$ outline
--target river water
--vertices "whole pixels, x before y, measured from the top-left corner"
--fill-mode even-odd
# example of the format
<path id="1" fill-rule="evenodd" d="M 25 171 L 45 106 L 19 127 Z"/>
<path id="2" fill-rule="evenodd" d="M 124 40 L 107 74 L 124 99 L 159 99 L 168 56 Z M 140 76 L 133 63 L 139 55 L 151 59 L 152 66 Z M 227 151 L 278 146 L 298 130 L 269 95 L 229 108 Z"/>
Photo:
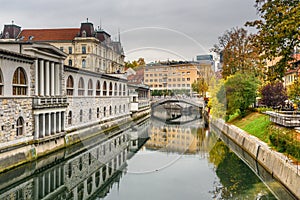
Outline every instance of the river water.
<path id="1" fill-rule="evenodd" d="M 22 166 L 8 172 L 0 174 L 0 199 L 77 199 L 134 200 L 168 200 L 197 199 L 201 200 L 210 199 L 294 199 L 282 186 L 265 173 L 262 177 L 257 176 L 227 145 L 231 146 L 222 141 L 218 133 L 205 128 L 205 122 L 197 115 L 182 116 L 181 122 L 178 117 L 174 122 L 153 118 L 148 119 L 139 124 L 132 123 L 130 127 L 119 127 L 125 130 L 121 132 L 113 132 L 78 144 L 70 148 L 57 152 L 39 160 Z"/>

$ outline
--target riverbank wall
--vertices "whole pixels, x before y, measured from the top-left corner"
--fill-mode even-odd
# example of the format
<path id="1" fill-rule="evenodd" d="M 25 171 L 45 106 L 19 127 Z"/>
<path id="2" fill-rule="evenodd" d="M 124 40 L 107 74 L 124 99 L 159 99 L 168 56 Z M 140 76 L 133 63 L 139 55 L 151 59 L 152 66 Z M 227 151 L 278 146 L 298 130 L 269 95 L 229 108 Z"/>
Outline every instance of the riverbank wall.
<path id="1" fill-rule="evenodd" d="M 113 131 L 114 132 L 120 132 L 126 130 L 133 122 L 134 124 L 138 123 L 145 118 L 149 118 L 149 114 L 150 112 L 148 107 L 148 110 L 146 109 L 138 113 L 133 117 L 129 115 L 125 115 L 121 117 L 112 118 L 95 124 L 90 124 L 89 126 L 67 131 L 57 136 L 52 138 L 48 138 L 44 141 L 40 140 L 36 142 L 32 140 L 28 140 L 17 144 L 13 142 L 10 146 L 0 147 L 0 173 L 11 169 L 21 165 L 38 159 L 58 150 L 71 146 L 94 137 L 100 136 L 103 134 L 108 134 Z"/>
<path id="2" fill-rule="evenodd" d="M 230 139 L 245 151 L 258 163 L 277 180 L 289 190 L 295 197 L 300 198 L 300 169 L 295 165 L 291 161 L 291 160 L 284 155 L 273 150 L 265 143 L 253 136 L 235 126 L 225 123 L 224 120 L 218 119 L 214 119 L 210 118 L 210 126 L 218 129 Z"/>

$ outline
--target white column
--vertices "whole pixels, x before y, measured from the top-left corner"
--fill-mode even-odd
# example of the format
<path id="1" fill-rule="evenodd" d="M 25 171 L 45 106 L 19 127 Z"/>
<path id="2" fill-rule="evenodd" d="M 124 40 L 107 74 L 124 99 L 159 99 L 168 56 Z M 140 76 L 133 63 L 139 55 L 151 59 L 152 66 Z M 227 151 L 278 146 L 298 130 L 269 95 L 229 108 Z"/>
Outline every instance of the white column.
<path id="1" fill-rule="evenodd" d="M 46 61 L 45 64 L 45 95 L 48 96 L 50 95 L 50 75 L 49 71 L 50 67 L 49 65 L 49 61 Z"/>
<path id="2" fill-rule="evenodd" d="M 35 116 L 34 114 L 35 125 L 34 138 L 35 140 L 39 138 L 39 116 L 37 113 Z"/>
<path id="3" fill-rule="evenodd" d="M 44 62 L 45 61 L 41 60 L 39 62 L 39 80 L 38 85 L 40 89 L 39 88 L 40 94 L 40 96 L 44 96 L 45 95 L 44 92 Z"/>
<path id="4" fill-rule="evenodd" d="M 38 59 L 36 59 L 35 62 L 35 67 L 34 65 L 35 69 L 35 95 L 38 96 L 39 94 L 38 95 L 39 91 L 38 93 L 39 85 L 39 72 L 38 74 L 39 64 Z"/>
<path id="5" fill-rule="evenodd" d="M 50 82 L 51 80 L 51 90 L 50 95 L 53 96 L 55 95 L 55 70 L 54 72 L 55 67 L 53 62 L 51 62 L 50 67 L 51 77 Z"/>
<path id="6" fill-rule="evenodd" d="M 55 93 L 58 97 L 60 94 L 60 74 L 61 76 L 60 69 L 60 64 L 55 64 Z"/>

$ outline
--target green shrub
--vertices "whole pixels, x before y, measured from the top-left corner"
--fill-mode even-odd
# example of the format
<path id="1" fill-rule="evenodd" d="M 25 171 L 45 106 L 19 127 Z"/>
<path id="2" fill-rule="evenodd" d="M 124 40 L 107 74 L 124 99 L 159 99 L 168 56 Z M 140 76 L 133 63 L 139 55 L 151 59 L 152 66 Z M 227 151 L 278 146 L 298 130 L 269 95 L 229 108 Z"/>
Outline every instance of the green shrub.
<path id="1" fill-rule="evenodd" d="M 285 153 L 287 153 L 295 158 L 299 160 L 300 158 L 300 141 L 299 141 L 295 139 L 290 135 L 289 134 L 281 133 L 280 132 L 276 130 L 277 131 L 273 131 L 269 136 L 270 141 L 273 146 L 280 152 Z"/>

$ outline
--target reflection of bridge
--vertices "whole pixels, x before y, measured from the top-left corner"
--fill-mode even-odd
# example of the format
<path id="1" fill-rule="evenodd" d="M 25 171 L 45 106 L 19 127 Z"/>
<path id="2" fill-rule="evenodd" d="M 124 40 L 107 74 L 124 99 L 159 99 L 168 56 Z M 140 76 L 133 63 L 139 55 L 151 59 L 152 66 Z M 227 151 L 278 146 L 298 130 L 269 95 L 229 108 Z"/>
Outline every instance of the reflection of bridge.
<path id="1" fill-rule="evenodd" d="M 204 100 L 197 98 L 163 98 L 161 99 L 160 99 L 152 101 L 152 103 L 151 107 L 153 108 L 158 106 L 161 105 L 169 103 L 182 104 L 180 103 L 186 104 L 200 108 L 204 108 L 205 104 Z"/>

